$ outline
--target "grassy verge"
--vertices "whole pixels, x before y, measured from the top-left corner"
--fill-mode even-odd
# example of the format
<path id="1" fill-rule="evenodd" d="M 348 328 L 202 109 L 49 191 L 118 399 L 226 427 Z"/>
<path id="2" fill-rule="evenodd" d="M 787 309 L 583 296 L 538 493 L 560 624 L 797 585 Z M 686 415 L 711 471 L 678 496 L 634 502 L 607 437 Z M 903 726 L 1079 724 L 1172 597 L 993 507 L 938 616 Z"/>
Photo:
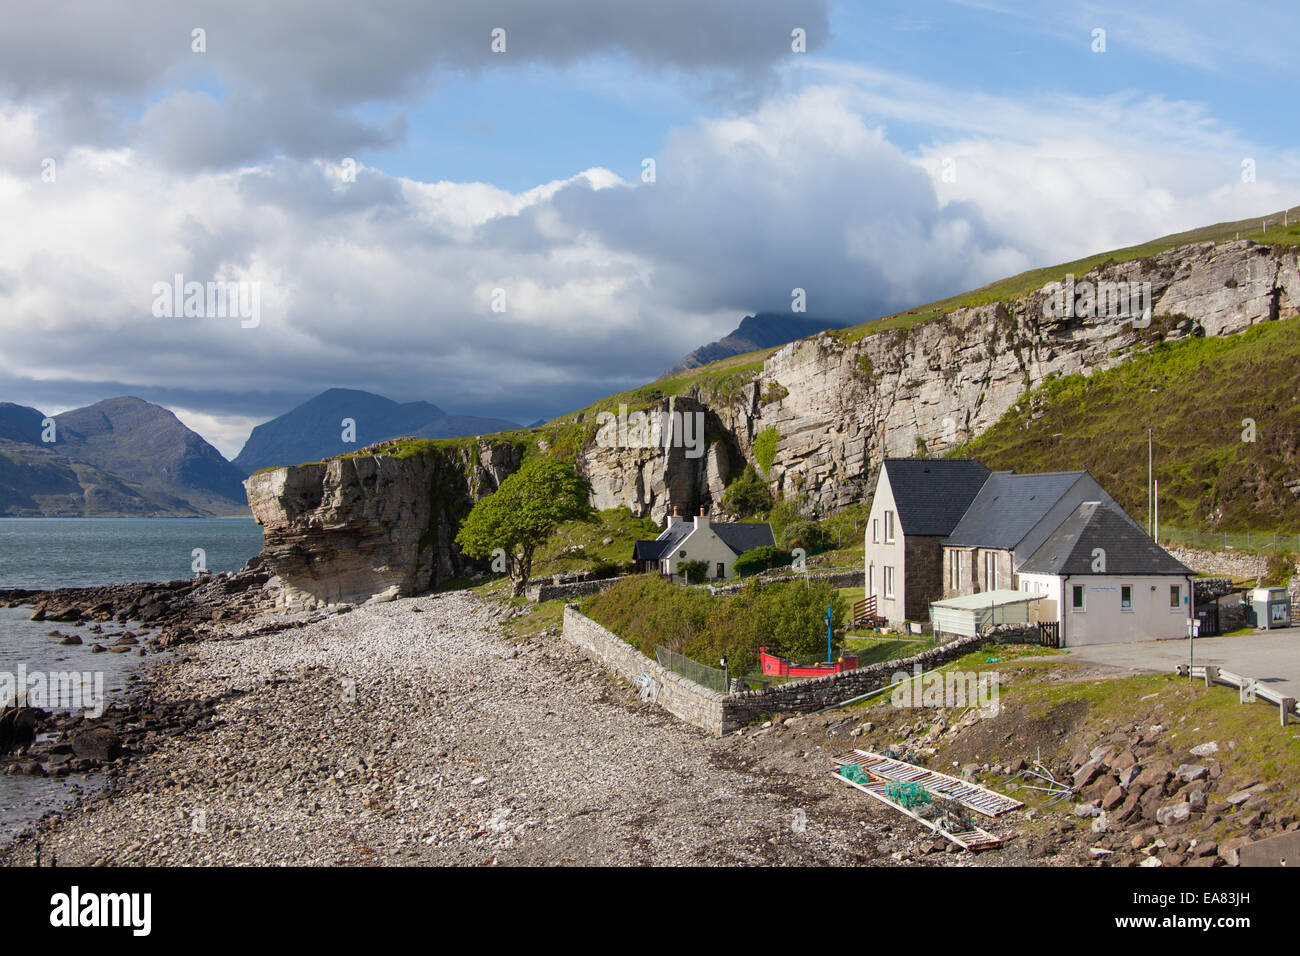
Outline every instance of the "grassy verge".
<path id="1" fill-rule="evenodd" d="M 1300 450 L 1300 403 L 1295 370 L 1300 362 L 1300 318 L 1259 325 L 1235 336 L 1156 344 L 1151 351 L 1109 371 L 1051 379 L 1023 396 L 998 422 L 961 450 L 995 469 L 1014 469 L 1021 472 L 1087 469 L 1132 515 L 1145 516 L 1147 428 L 1153 428 L 1155 473 L 1160 483 L 1160 516 L 1173 524 L 1225 531 L 1277 532 L 1293 540 L 1300 529 L 1300 499 L 1284 483 L 1295 478 Z"/>

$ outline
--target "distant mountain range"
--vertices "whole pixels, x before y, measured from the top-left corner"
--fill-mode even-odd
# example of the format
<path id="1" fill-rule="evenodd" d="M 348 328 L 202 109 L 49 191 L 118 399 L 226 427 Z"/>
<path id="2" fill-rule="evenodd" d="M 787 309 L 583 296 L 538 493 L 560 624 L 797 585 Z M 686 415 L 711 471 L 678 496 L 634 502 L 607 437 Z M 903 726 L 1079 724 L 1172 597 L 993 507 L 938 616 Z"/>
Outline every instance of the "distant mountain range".
<path id="1" fill-rule="evenodd" d="M 355 389 L 332 388 L 254 429 L 233 463 L 165 408 L 133 397 L 118 397 L 53 416 L 55 442 L 44 441 L 46 415 L 38 409 L 0 402 L 0 516 L 224 516 L 248 514 L 242 480 L 259 469 L 322 460 L 394 437 L 446 438 L 489 434 L 521 428 L 515 421 L 451 414 L 428 402 L 398 403 L 379 395 Z M 672 371 L 694 368 L 727 357 L 787 343 L 843 323 L 771 313 L 745 317 L 737 329 L 722 339 L 691 352 Z"/>
<path id="2" fill-rule="evenodd" d="M 806 317 L 777 313 L 759 313 L 744 318 L 736 329 L 721 339 L 692 351 L 665 374 L 674 374 L 737 355 L 782 345 L 817 333 L 827 329 L 840 328 L 851 323 L 841 321 Z"/>
<path id="3" fill-rule="evenodd" d="M 45 414 L 38 409 L 0 402 L 0 516 L 184 516 L 188 517 L 248 515 L 243 479 L 260 468 L 320 460 L 388 438 L 406 436 L 437 438 L 484 434 L 518 428 L 513 421 L 451 415 L 426 401 L 402 404 L 359 390 L 330 389 L 283 415 L 256 427 L 233 464 L 166 408 L 132 397 L 119 397 L 53 416 L 53 442 L 46 442 Z M 355 422 L 355 442 L 343 441 L 343 419 Z"/>
<path id="4" fill-rule="evenodd" d="M 517 423 L 505 420 L 448 414 L 436 406 L 424 401 L 400 404 L 378 395 L 360 390 L 332 388 L 284 414 L 255 428 L 233 463 L 244 476 L 264 468 L 321 460 L 394 437 L 446 438 L 487 434 L 520 428 Z M 344 441 L 344 419 L 350 419 L 355 427 L 354 442 Z"/>
<path id="5" fill-rule="evenodd" d="M 245 476 L 200 436 L 186 427 L 169 410 L 136 398 L 119 397 L 53 416 L 53 442 L 46 442 L 45 415 L 37 409 L 0 402 L 0 515 L 107 516 L 223 516 L 248 513 L 241 480 Z"/>

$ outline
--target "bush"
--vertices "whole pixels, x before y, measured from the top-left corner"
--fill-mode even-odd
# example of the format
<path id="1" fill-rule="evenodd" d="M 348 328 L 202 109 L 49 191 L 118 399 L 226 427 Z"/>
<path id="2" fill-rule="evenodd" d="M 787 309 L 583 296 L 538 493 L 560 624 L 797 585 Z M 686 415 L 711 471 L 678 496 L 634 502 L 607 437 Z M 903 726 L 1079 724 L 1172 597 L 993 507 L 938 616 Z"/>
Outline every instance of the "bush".
<path id="1" fill-rule="evenodd" d="M 701 589 L 683 589 L 656 575 L 636 575 L 587 600 L 583 611 L 652 659 L 656 643 L 708 666 L 716 666 L 721 656 L 727 656 L 732 673 L 742 675 L 758 670 L 758 647 L 765 644 L 772 652 L 818 660 L 825 654 L 825 613 L 828 603 L 832 608 L 833 620 L 838 628 L 844 620 L 845 602 L 837 590 L 825 582 L 784 582 L 761 586 L 755 581 L 748 582 L 740 593 L 716 597 Z"/>
<path id="2" fill-rule="evenodd" d="M 709 566 L 708 561 L 697 560 L 680 562 L 677 567 L 677 571 L 688 583 L 693 584 L 703 583 L 707 578 Z"/>
<path id="3" fill-rule="evenodd" d="M 775 459 L 779 436 L 777 429 L 773 427 L 768 427 L 757 434 L 753 443 L 753 451 L 755 459 L 763 470 L 764 475 L 769 474 Z"/>
<path id="4" fill-rule="evenodd" d="M 728 510 L 742 517 L 749 517 L 772 509 L 773 502 L 771 494 L 766 484 L 758 475 L 752 465 L 746 465 L 741 475 L 731 482 L 724 491 L 723 502 Z"/>
<path id="5" fill-rule="evenodd" d="M 745 552 L 736 559 L 733 567 L 737 576 L 746 576 L 758 573 L 773 568 L 789 566 L 792 561 L 792 554 L 772 546 L 761 546 Z"/>
<path id="6" fill-rule="evenodd" d="M 620 575 L 623 571 L 620 565 L 614 562 L 598 561 L 591 567 L 591 576 L 597 579 L 606 579 Z"/>
<path id="7" fill-rule="evenodd" d="M 783 537 L 787 528 L 796 522 L 804 520 L 798 502 L 792 499 L 782 499 L 772 506 L 767 515 L 767 521 L 771 525 L 775 539 L 779 543 L 783 541 Z"/>
<path id="8" fill-rule="evenodd" d="M 800 547 L 811 553 L 820 551 L 824 549 L 826 538 L 825 530 L 819 522 L 809 519 L 802 519 L 787 525 L 781 542 L 788 548 Z"/>

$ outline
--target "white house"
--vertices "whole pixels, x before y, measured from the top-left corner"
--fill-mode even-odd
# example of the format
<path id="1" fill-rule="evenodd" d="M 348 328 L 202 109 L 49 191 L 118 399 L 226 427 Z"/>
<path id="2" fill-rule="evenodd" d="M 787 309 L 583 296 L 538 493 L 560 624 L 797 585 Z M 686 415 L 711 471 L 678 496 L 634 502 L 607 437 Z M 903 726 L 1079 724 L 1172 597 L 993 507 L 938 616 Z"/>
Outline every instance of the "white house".
<path id="1" fill-rule="evenodd" d="M 745 552 L 761 546 L 776 546 L 770 524 L 755 522 L 714 522 L 703 512 L 690 522 L 675 514 L 669 516 L 667 527 L 655 540 L 636 540 L 633 555 L 639 571 L 657 571 L 664 575 L 676 576 L 681 562 L 704 561 L 709 566 L 706 574 L 709 579 L 722 579 L 734 577 L 734 560 Z"/>
<path id="2" fill-rule="evenodd" d="M 1062 646 L 1187 637 L 1187 620 L 1193 616 L 1193 573 L 1139 529 L 1117 509 L 1097 500 L 1080 504 L 1017 569 L 1021 592 L 1044 595 L 1038 606 L 1038 620 L 1058 620 Z"/>

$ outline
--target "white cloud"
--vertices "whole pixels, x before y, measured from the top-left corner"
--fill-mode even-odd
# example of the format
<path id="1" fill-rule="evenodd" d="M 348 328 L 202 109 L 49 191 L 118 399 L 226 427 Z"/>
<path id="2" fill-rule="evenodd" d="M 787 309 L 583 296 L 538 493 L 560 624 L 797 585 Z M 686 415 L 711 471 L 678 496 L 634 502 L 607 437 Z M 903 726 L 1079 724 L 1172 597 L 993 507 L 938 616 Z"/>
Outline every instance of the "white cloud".
<path id="1" fill-rule="evenodd" d="M 0 233 L 0 376 L 8 380 L 93 381 L 184 392 L 181 417 L 229 454 L 257 416 L 246 408 L 232 415 L 233 395 L 307 394 L 338 385 L 433 401 L 456 412 L 531 418 L 528 408 L 554 412 L 654 376 L 696 346 L 729 330 L 744 312 L 787 309 L 793 286 L 807 289 L 810 313 L 859 320 L 970 288 L 1007 274 L 1198 225 L 1278 209 L 1297 184 L 1296 158 L 1259 155 L 1260 182 L 1240 183 L 1238 158 L 1252 148 L 1194 104 L 1128 97 L 999 100 L 834 66 L 823 84 L 769 98 L 754 110 L 676 129 L 657 153 L 657 183 L 627 182 L 599 167 L 515 193 L 486 183 L 421 182 L 361 166 L 354 183 L 342 183 L 338 165 L 284 158 L 220 172 L 179 169 L 144 149 L 85 146 L 66 154 L 55 183 L 41 182 L 38 165 L 0 167 L 8 228 Z M 261 325 L 243 330 L 236 319 L 154 319 L 152 285 L 177 273 L 194 280 L 243 279 L 261 283 Z M 28 110 L 0 112 L 0 141 L 16 155 L 40 156 L 40 125 Z M 883 121 L 904 114 L 922 118 L 938 130 L 934 142 L 909 152 L 890 142 Z M 507 312 L 491 310 L 494 288 L 507 290 Z M 944 182 L 943 162 L 955 158 L 956 181 Z"/>

